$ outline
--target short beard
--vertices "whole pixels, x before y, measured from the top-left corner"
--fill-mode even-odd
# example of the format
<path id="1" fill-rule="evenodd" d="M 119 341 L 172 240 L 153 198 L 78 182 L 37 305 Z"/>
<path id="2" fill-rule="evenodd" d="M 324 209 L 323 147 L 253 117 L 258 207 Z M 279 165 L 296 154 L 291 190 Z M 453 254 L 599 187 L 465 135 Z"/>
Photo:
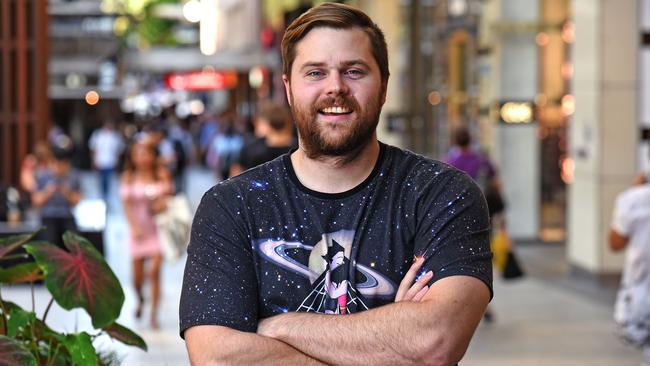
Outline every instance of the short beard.
<path id="1" fill-rule="evenodd" d="M 335 166 L 343 166 L 355 160 L 374 138 L 378 123 L 380 111 L 380 96 L 368 103 L 365 114 L 361 115 L 361 108 L 353 98 L 328 98 L 316 103 L 310 108 L 302 108 L 294 102 L 293 93 L 290 91 L 291 107 L 300 139 L 300 146 L 308 158 L 321 161 L 328 160 L 333 161 Z M 328 141 L 321 127 L 316 121 L 319 110 L 335 105 L 345 107 L 357 113 L 357 119 L 349 122 L 354 126 L 343 126 L 343 128 L 352 127 L 350 132 L 334 141 Z"/>

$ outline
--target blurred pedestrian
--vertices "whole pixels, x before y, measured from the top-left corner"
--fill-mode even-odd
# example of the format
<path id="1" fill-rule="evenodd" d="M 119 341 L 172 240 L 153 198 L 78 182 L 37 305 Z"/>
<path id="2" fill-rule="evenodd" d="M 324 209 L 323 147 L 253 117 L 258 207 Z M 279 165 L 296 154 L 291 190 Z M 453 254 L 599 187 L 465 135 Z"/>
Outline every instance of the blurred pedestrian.
<path id="1" fill-rule="evenodd" d="M 168 126 L 161 123 L 156 123 L 148 127 L 146 139 L 155 147 L 156 145 L 159 163 L 171 174 L 174 183 L 180 185 L 179 187 L 175 187 L 175 190 L 182 189 L 182 178 L 183 170 L 179 169 L 179 156 L 184 159 L 182 147 L 178 141 L 174 141 L 169 135 Z"/>
<path id="2" fill-rule="evenodd" d="M 23 160 L 21 164 L 20 177 L 20 187 L 29 194 L 33 193 L 37 187 L 37 177 L 41 175 L 50 168 L 50 163 L 52 159 L 52 153 L 50 148 L 50 144 L 46 141 L 38 141 L 34 146 L 34 150 L 32 154 L 28 154 Z"/>
<path id="3" fill-rule="evenodd" d="M 36 177 L 36 188 L 31 196 L 32 205 L 40 209 L 41 223 L 46 227 L 42 235 L 45 240 L 63 247 L 62 235 L 66 230 L 76 231 L 76 225 L 72 209 L 81 199 L 81 189 L 80 176 L 76 169 L 72 168 L 70 162 L 73 150 L 72 141 L 65 135 L 58 135 L 52 147 L 52 158 L 48 168 Z"/>
<path id="4" fill-rule="evenodd" d="M 644 361 L 644 366 L 650 366 L 650 183 L 644 178 L 636 177 L 634 186 L 619 194 L 616 200 L 609 235 L 609 246 L 614 251 L 620 251 L 627 248 L 623 274 L 615 305 L 614 318 L 620 334 L 624 340 L 633 345 L 643 349 Z"/>
<path id="5" fill-rule="evenodd" d="M 207 155 L 208 164 L 216 173 L 220 179 L 224 180 L 230 178 L 230 171 L 231 167 L 239 158 L 244 142 L 243 134 L 238 127 L 235 115 L 231 113 L 222 115 L 220 130 L 214 137 L 210 145 Z"/>
<path id="6" fill-rule="evenodd" d="M 497 231 L 505 236 L 506 230 L 505 220 L 501 214 L 505 207 L 500 188 L 501 185 L 494 164 L 485 156 L 472 147 L 472 140 L 470 132 L 466 127 L 460 126 L 454 132 L 454 145 L 444 161 L 469 175 L 479 186 L 483 192 L 488 205 L 488 211 L 490 218 L 493 238 Z M 485 312 L 484 317 L 485 321 L 490 322 L 494 321 L 494 313 L 490 307 Z"/>
<path id="7" fill-rule="evenodd" d="M 246 170 L 274 159 L 291 150 L 296 144 L 293 135 L 293 125 L 291 115 L 287 106 L 281 103 L 273 101 L 265 101 L 260 104 L 254 123 L 256 138 L 249 140 L 247 144 L 243 147 L 238 160 L 232 167 L 230 175 L 235 176 Z"/>
<path id="8" fill-rule="evenodd" d="M 109 120 L 105 122 L 103 126 L 92 133 L 88 144 L 91 151 L 92 157 L 93 168 L 98 170 L 100 175 L 100 185 L 102 197 L 108 205 L 111 182 L 114 172 L 118 165 L 122 153 L 124 149 L 124 142 L 122 136 L 117 130 L 114 122 Z"/>
<path id="9" fill-rule="evenodd" d="M 158 307 L 160 299 L 160 274 L 162 262 L 161 244 L 157 231 L 155 220 L 155 215 L 163 211 L 166 207 L 166 198 L 172 194 L 172 185 L 170 173 L 158 162 L 156 146 L 145 140 L 132 145 L 125 162 L 125 170 L 121 179 L 120 193 L 123 201 L 123 205 L 129 228 L 129 248 L 132 260 L 134 286 L 137 296 L 136 319 L 141 317 L 145 300 L 143 293 L 144 282 L 148 279 L 151 284 L 151 303 L 150 324 L 153 329 L 158 328 Z"/>
<path id="10" fill-rule="evenodd" d="M 504 209 L 500 194 L 501 183 L 498 177 L 496 168 L 492 162 L 483 154 L 472 147 L 472 139 L 469 130 L 465 127 L 458 127 L 454 133 L 454 146 L 447 155 L 445 162 L 466 173 L 475 180 L 486 196 L 491 217 L 496 214 L 500 213 Z M 500 195 L 498 197 L 489 197 L 490 194 Z M 494 202 L 499 199 L 502 202 Z"/>

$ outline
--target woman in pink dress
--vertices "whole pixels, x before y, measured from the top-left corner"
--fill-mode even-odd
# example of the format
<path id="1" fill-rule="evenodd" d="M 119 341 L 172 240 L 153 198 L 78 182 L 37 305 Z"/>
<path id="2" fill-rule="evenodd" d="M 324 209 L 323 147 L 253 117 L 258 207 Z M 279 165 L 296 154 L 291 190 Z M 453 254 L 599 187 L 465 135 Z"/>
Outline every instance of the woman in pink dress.
<path id="1" fill-rule="evenodd" d="M 156 329 L 158 325 L 157 315 L 160 296 L 160 271 L 162 260 L 161 244 L 159 239 L 155 222 L 155 215 L 165 209 L 167 197 L 173 192 L 170 173 L 158 163 L 155 146 L 144 141 L 133 145 L 127 159 L 124 173 L 121 180 L 120 192 L 129 227 L 129 246 L 133 267 L 134 285 L 138 299 L 138 304 L 136 310 L 136 317 L 141 318 L 144 301 L 144 297 L 142 292 L 143 284 L 146 279 L 151 280 L 151 327 Z M 144 271 L 147 264 L 149 265 L 148 271 Z"/>

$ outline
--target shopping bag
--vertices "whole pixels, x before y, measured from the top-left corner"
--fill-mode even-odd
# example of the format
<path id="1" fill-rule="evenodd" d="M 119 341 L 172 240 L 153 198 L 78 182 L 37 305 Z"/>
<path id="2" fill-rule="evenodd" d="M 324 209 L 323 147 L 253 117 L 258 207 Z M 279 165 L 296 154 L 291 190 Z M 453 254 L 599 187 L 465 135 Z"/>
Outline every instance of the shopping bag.
<path id="1" fill-rule="evenodd" d="M 498 229 L 493 236 L 491 242 L 491 249 L 493 253 L 493 265 L 498 271 L 503 273 L 505 269 L 506 265 L 507 258 L 510 251 L 511 246 L 509 237 L 505 229 Z"/>
<path id="2" fill-rule="evenodd" d="M 521 278 L 524 276 L 524 272 L 520 265 L 518 260 L 512 248 L 507 254 L 505 265 L 503 272 L 503 278 L 509 280 Z"/>
<path id="3" fill-rule="evenodd" d="M 183 194 L 178 194 L 167 199 L 167 206 L 165 210 L 156 215 L 155 221 L 164 257 L 168 260 L 175 261 L 179 259 L 185 254 L 189 241 L 190 232 L 192 219 L 192 215 L 187 197 Z"/>

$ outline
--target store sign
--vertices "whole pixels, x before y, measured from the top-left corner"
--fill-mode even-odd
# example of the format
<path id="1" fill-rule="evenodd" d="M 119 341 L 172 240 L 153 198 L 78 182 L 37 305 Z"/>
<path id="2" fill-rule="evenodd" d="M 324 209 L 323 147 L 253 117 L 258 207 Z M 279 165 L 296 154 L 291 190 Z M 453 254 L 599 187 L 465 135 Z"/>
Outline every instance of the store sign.
<path id="1" fill-rule="evenodd" d="M 499 116 L 501 121 L 510 124 L 526 124 L 530 123 L 534 121 L 534 110 L 533 103 L 529 102 L 522 102 L 508 101 L 500 104 L 499 109 Z"/>
<path id="2" fill-rule="evenodd" d="M 237 83 L 237 74 L 233 71 L 195 71 L 197 72 L 177 73 L 168 74 L 165 79 L 166 86 L 173 90 L 202 91 L 224 89 L 230 89 L 236 87 Z"/>

